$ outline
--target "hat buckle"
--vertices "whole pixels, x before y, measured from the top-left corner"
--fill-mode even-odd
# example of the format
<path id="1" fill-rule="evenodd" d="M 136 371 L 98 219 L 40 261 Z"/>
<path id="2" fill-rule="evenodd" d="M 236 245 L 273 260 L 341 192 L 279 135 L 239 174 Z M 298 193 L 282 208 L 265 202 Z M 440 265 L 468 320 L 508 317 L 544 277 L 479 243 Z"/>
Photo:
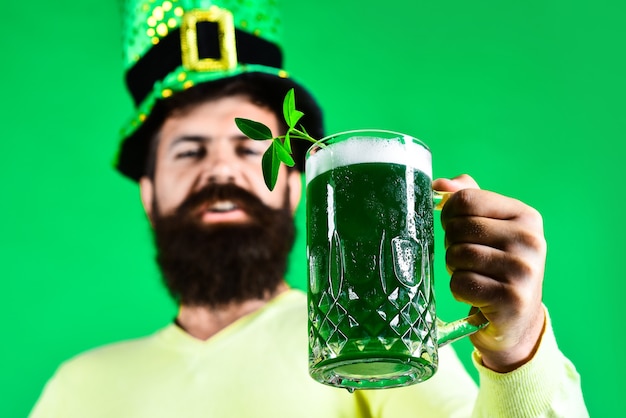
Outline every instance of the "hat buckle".
<path id="1" fill-rule="evenodd" d="M 182 65 L 187 69 L 191 71 L 226 71 L 234 69 L 237 65 L 237 57 L 235 31 L 233 14 L 227 10 L 214 6 L 206 10 L 195 9 L 185 12 L 182 19 L 180 32 Z M 215 58 L 208 57 L 204 58 L 200 58 L 198 43 L 198 23 L 205 22 L 215 23 L 217 27 L 220 58 Z"/>

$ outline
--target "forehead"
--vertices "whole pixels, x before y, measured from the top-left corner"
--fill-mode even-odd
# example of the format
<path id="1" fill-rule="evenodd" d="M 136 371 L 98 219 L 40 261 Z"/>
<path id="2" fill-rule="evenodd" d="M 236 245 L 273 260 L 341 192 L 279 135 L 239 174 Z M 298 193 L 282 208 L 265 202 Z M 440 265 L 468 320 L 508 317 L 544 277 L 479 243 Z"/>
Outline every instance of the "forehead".
<path id="1" fill-rule="evenodd" d="M 236 117 L 251 119 L 266 124 L 277 135 L 278 120 L 275 114 L 267 107 L 253 103 L 247 96 L 239 96 L 226 97 L 191 105 L 183 111 L 176 112 L 166 118 L 160 130 L 159 135 L 163 141 L 181 134 L 202 134 L 221 135 L 230 134 L 242 135 L 235 123 Z"/>

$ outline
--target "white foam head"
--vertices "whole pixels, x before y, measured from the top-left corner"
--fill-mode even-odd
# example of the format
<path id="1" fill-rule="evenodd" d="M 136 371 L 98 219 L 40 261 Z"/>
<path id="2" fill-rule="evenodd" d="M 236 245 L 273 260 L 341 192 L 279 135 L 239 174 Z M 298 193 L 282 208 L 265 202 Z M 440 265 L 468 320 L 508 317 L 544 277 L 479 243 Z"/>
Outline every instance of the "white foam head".
<path id="1" fill-rule="evenodd" d="M 332 169 L 352 164 L 367 163 L 395 163 L 419 169 L 432 179 L 432 155 L 426 146 L 416 142 L 412 137 L 398 133 L 390 136 L 390 131 L 379 137 L 373 135 L 376 133 L 354 132 L 350 138 L 320 149 L 308 158 L 306 162 L 306 184 L 317 176 Z"/>

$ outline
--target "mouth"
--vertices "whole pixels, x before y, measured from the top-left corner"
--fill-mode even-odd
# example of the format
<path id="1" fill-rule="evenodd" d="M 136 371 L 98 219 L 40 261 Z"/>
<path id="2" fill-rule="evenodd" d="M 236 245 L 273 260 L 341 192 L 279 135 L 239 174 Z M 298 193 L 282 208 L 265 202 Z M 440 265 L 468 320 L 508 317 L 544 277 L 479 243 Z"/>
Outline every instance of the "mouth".
<path id="1" fill-rule="evenodd" d="M 208 206 L 205 210 L 205 212 L 219 213 L 223 213 L 238 209 L 238 207 L 234 202 L 230 201 L 218 201 Z"/>
<path id="2" fill-rule="evenodd" d="M 214 224 L 215 223 L 240 223 L 249 221 L 249 218 L 247 214 L 237 203 L 230 200 L 222 200 L 213 202 L 202 209 L 200 215 L 202 222 Z"/>

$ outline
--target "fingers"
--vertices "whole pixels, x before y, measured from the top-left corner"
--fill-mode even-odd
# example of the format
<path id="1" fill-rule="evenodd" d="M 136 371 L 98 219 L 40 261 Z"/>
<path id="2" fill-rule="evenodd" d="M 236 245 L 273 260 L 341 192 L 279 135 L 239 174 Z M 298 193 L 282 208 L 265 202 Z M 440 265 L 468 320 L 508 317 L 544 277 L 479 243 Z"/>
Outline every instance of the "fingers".
<path id="1" fill-rule="evenodd" d="M 443 220 L 457 216 L 476 216 L 489 218 L 506 220 L 524 217 L 532 218 L 538 221 L 541 217 L 537 211 L 518 200 L 488 191 L 473 189 L 464 189 L 458 191 L 452 195 L 442 210 L 442 218 Z M 455 204 L 448 204 L 452 202 L 453 200 Z"/>
<path id="2" fill-rule="evenodd" d="M 445 232 L 446 260 L 447 266 L 453 276 L 451 285 L 456 297 L 474 305 L 490 303 L 494 305 L 508 306 L 507 294 L 498 294 L 503 285 L 513 285 L 507 291 L 514 299 L 516 290 L 525 293 L 524 287 L 528 285 L 534 288 L 536 293 L 542 281 L 546 250 L 542 219 L 538 212 L 519 201 L 489 192 L 475 189 L 465 189 L 455 193 L 447 202 L 442 212 L 442 222 Z M 464 284 L 460 281 L 466 277 L 473 281 Z M 481 277 L 489 281 L 479 280 L 475 277 Z"/>
<path id="3" fill-rule="evenodd" d="M 449 216 L 464 215 L 470 215 L 490 217 L 501 219 L 509 219 L 531 208 L 516 200 L 488 191 L 481 191 L 475 180 L 470 176 L 466 174 L 461 175 L 451 179 L 440 178 L 433 181 L 433 189 L 438 191 L 457 192 L 454 195 L 457 202 L 453 205 L 445 205 L 443 212 L 450 212 Z"/>
<path id="4" fill-rule="evenodd" d="M 479 186 L 473 178 L 466 174 L 463 174 L 452 179 L 437 179 L 433 181 L 433 189 L 440 191 L 455 192 L 463 189 L 470 188 L 479 189 Z"/>
<path id="5" fill-rule="evenodd" d="M 536 274 L 533 262 L 529 262 L 528 258 L 520 256 L 515 253 L 507 252 L 491 248 L 487 246 L 472 244 L 458 244 L 450 247 L 446 253 L 446 261 L 448 268 L 452 274 L 464 272 L 474 273 L 478 275 L 490 278 L 500 283 L 517 283 L 521 281 L 525 281 Z M 474 299 L 470 298 L 470 295 L 460 291 L 459 296 L 466 301 L 480 301 L 480 296 L 476 295 Z"/>
<path id="6" fill-rule="evenodd" d="M 544 236 L 542 216 L 533 208 L 515 199 L 509 198 L 492 192 L 474 189 L 463 189 L 453 194 L 444 206 L 441 213 L 441 222 L 446 234 L 446 249 L 454 244 L 465 243 L 474 243 L 488 246 L 499 250 L 532 256 L 536 254 L 545 255 L 546 245 Z"/>
<path id="7" fill-rule="evenodd" d="M 512 285 L 506 283 L 495 281 L 489 276 L 482 275 L 472 271 L 458 270 L 452 273 L 450 285 L 454 298 L 459 301 L 470 304 L 474 307 L 479 308 L 488 319 L 492 322 L 501 323 L 509 320 L 516 315 L 515 310 L 509 310 L 495 309 L 493 301 L 497 300 L 504 304 L 513 308 L 521 306 L 518 293 L 512 290 Z"/>
<path id="8" fill-rule="evenodd" d="M 464 216 L 448 217 L 444 219 L 442 214 L 442 221 L 445 232 L 445 247 L 448 248 L 455 244 L 473 243 L 487 246 L 501 251 L 519 253 L 528 253 L 543 252 L 546 245 L 543 233 L 542 223 L 540 219 L 526 220 L 517 222 L 509 220 L 486 218 L 475 216 Z M 537 224 L 536 228 L 530 228 L 527 224 Z"/>

